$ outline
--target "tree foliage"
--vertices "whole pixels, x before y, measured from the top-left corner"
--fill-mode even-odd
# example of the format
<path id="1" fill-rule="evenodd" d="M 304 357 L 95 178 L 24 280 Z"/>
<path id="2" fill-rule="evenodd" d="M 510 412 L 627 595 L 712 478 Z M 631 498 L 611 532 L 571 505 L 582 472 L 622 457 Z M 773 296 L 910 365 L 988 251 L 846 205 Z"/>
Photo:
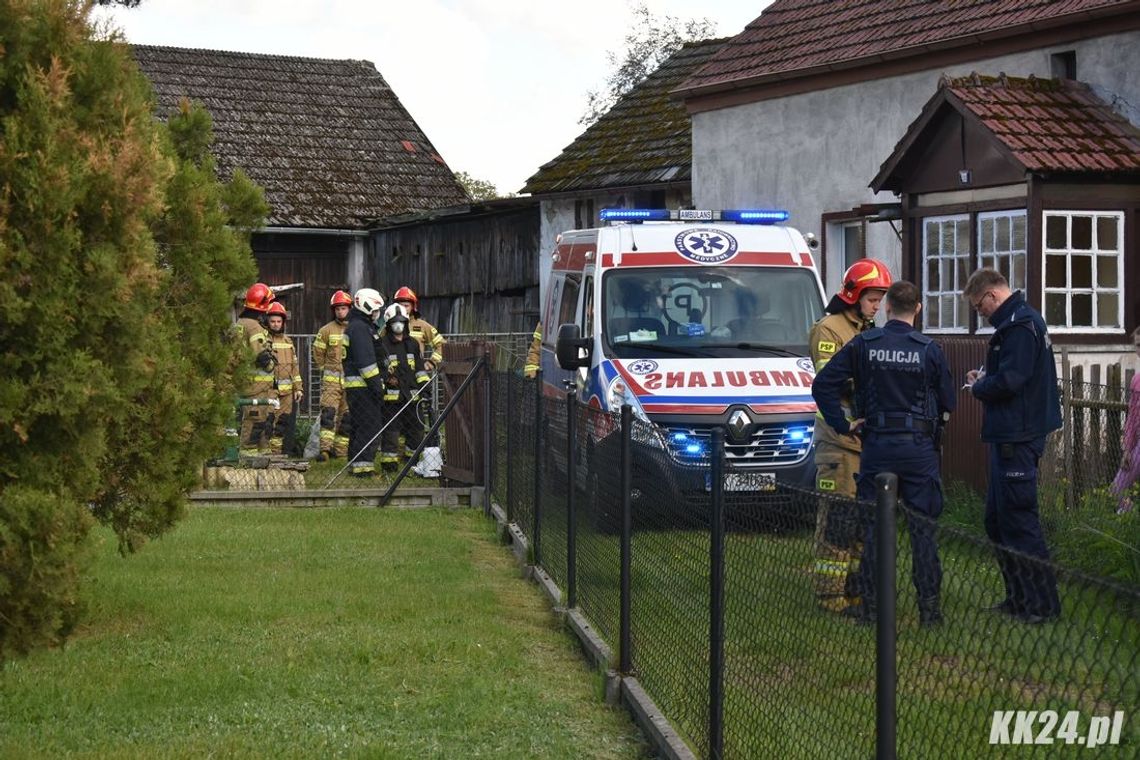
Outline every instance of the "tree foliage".
<path id="1" fill-rule="evenodd" d="M 475 178 L 466 172 L 455 172 L 455 178 L 464 188 L 471 200 L 476 201 L 490 200 L 503 197 L 510 197 L 511 194 L 504 194 L 500 193 L 494 184 L 488 181 Z"/>
<path id="2" fill-rule="evenodd" d="M 708 39 L 717 35 L 716 23 L 708 18 L 686 20 L 671 16 L 654 14 L 642 0 L 630 5 L 633 18 L 630 32 L 625 36 L 621 50 L 607 52 L 607 59 L 611 70 L 602 88 L 587 92 L 587 109 L 578 122 L 586 126 L 591 125 L 607 112 L 627 93 L 654 71 L 686 42 Z"/>
<path id="3" fill-rule="evenodd" d="M 94 518 L 114 527 L 124 553 L 175 525 L 203 458 L 220 448 L 220 430 L 232 411 L 236 344 L 228 327 L 233 295 L 255 277 L 247 231 L 260 224 L 266 209 L 259 189 L 241 174 L 221 185 L 208 152 L 210 121 L 205 111 L 185 103 L 166 125 L 154 119 L 152 91 L 122 43 L 93 37 L 84 3 L 73 0 L 0 0 L 0 130 L 0 379 L 0 612 L 0 658 L 66 637 L 80 614 L 79 592 L 86 536 Z"/>

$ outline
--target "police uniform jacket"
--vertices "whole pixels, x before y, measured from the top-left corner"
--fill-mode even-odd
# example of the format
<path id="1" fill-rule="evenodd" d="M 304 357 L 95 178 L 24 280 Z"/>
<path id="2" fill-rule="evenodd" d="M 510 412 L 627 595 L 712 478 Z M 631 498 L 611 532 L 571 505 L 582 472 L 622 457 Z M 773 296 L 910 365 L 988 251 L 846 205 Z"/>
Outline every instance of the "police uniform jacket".
<path id="1" fill-rule="evenodd" d="M 814 324 L 809 335 L 809 349 L 815 372 L 819 373 L 839 350 L 872 324 L 862 318 L 857 309 L 848 308 L 838 313 L 827 315 Z M 838 434 L 830 425 L 824 424 L 823 416 L 817 412 L 817 423 L 815 433 L 815 442 L 826 442 L 857 453 L 861 450 L 861 442 L 855 437 Z M 849 382 L 841 391 L 840 401 L 845 411 L 851 413 L 853 406 L 852 386 Z"/>
<path id="2" fill-rule="evenodd" d="M 344 357 L 343 361 L 344 385 L 345 389 L 363 388 L 370 388 L 378 397 L 383 395 L 383 380 L 377 358 L 373 339 L 374 329 L 372 321 L 363 313 L 353 307 L 350 312 L 343 338 Z"/>
<path id="3" fill-rule="evenodd" d="M 996 443 L 1027 442 L 1060 428 L 1062 423 L 1054 355 L 1044 321 L 1039 313 L 1027 303 L 1021 291 L 1016 291 L 990 316 L 990 323 L 996 329 L 989 342 L 985 364 L 985 375 L 972 385 L 972 394 L 984 403 L 984 415 L 981 436 L 983 441 Z"/>
<path id="4" fill-rule="evenodd" d="M 849 421 L 840 404 L 840 394 L 848 380 L 855 379 L 856 415 L 865 419 L 865 431 L 878 433 L 909 432 L 934 435 L 943 415 L 956 408 L 955 390 L 945 358 L 939 346 L 912 326 L 900 320 L 890 320 L 884 327 L 871 329 L 855 337 L 828 362 L 813 383 L 812 393 L 826 422 L 840 433 L 850 432 Z"/>

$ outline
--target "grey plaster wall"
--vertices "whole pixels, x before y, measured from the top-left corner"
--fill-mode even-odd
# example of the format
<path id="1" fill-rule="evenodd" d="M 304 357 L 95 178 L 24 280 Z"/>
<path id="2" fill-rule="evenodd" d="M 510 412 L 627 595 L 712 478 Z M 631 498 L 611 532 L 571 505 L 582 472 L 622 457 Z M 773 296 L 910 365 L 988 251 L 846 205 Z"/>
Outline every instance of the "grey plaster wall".
<path id="1" fill-rule="evenodd" d="M 695 114 L 693 118 L 693 188 L 695 205 L 702 208 L 767 207 L 785 208 L 791 212 L 791 226 L 822 236 L 821 214 L 846 210 L 862 203 L 897 201 L 892 193 L 873 194 L 868 186 L 928 99 L 935 94 L 940 75 L 963 76 L 975 71 L 985 75 L 1051 76 L 1050 54 L 1071 50 L 1076 52 L 1077 78 L 1095 87 L 1106 100 L 1117 100 L 1117 109 L 1133 119 L 1140 108 L 1140 32 L 1130 32 L 954 66 Z M 867 253 L 884 259 L 897 270 L 901 254 L 900 241 L 887 223 L 867 227 Z M 841 271 L 830 265 L 825 284 L 829 292 L 836 288 Z"/>

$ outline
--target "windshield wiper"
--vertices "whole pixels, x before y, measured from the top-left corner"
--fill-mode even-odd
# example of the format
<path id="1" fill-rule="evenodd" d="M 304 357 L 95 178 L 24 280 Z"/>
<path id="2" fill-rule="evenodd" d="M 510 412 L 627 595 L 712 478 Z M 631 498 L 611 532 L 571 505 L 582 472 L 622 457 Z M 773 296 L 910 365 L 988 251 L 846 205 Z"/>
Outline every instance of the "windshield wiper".
<path id="1" fill-rule="evenodd" d="M 702 344 L 701 348 L 732 349 L 764 351 L 775 354 L 790 357 L 801 357 L 805 355 L 782 347 L 749 342 L 737 342 L 732 343 Z"/>

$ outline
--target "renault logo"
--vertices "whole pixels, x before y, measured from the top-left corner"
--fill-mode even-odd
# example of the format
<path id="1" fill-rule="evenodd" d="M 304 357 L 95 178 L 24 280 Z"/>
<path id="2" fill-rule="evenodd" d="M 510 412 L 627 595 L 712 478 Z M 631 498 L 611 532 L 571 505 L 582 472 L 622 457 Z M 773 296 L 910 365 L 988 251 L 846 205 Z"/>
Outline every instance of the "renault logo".
<path id="1" fill-rule="evenodd" d="M 730 415 L 727 426 L 729 437 L 736 441 L 740 441 L 744 439 L 751 424 L 751 420 L 747 413 L 741 409 L 737 409 Z"/>

